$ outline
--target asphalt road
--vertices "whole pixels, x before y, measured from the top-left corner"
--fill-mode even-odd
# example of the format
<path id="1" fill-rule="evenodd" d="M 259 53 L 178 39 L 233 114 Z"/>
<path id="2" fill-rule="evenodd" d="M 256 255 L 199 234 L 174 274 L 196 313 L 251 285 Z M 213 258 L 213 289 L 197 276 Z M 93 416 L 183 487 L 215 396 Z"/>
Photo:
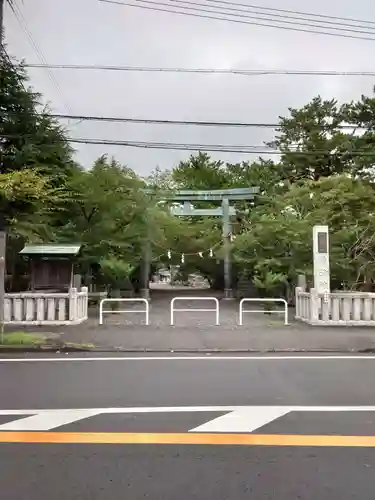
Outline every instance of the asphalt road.
<path id="1" fill-rule="evenodd" d="M 216 357 L 169 357 L 158 359 L 143 357 L 84 358 L 62 355 L 51 360 L 47 357 L 0 360 L 0 481 L 3 498 L 9 500 L 54 498 L 59 500 L 155 499 L 241 500 L 246 498 L 288 500 L 345 500 L 349 499 L 374 500 L 375 478 L 375 357 Z"/>

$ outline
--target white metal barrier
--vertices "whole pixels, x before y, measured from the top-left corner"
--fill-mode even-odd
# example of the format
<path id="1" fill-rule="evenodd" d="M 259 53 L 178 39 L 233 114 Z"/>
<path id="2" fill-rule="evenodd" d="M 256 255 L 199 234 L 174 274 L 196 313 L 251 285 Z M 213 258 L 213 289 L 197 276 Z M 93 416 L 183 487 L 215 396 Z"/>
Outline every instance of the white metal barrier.
<path id="1" fill-rule="evenodd" d="M 266 310 L 244 310 L 242 305 L 246 302 L 265 302 L 284 303 L 284 311 L 276 310 L 271 310 L 266 312 L 273 313 L 284 314 L 284 324 L 288 326 L 288 305 L 285 299 L 279 298 L 244 298 L 240 301 L 239 310 L 239 325 L 243 325 L 243 313 L 247 313 L 251 312 L 258 313 L 264 313 Z"/>
<path id="2" fill-rule="evenodd" d="M 105 298 L 100 301 L 99 312 L 99 325 L 103 324 L 103 314 L 126 313 L 145 313 L 146 321 L 146 325 L 149 325 L 149 302 L 144 298 Z M 128 310 L 119 310 L 115 311 L 109 310 L 103 310 L 103 304 L 106 302 L 143 302 L 146 306 L 145 310 L 138 310 L 134 309 Z"/>
<path id="3" fill-rule="evenodd" d="M 219 318 L 219 300 L 215 297 L 198 297 L 186 296 L 184 297 L 175 297 L 171 300 L 170 307 L 170 324 L 174 326 L 174 312 L 216 312 L 216 325 L 220 325 Z M 177 309 L 173 306 L 176 300 L 210 300 L 215 302 L 215 309 L 191 309 L 193 308 L 185 309 Z"/>

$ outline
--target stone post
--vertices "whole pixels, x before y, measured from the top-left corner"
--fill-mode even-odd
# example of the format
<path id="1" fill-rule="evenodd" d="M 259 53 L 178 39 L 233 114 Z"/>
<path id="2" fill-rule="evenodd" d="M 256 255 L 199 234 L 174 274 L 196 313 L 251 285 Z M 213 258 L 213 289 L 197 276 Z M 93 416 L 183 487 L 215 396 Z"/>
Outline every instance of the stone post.
<path id="1" fill-rule="evenodd" d="M 77 319 L 77 298 L 78 300 L 77 293 L 77 289 L 72 287 L 69 291 L 69 321 L 74 323 Z"/>
<path id="2" fill-rule="evenodd" d="M 299 274 L 297 278 L 297 287 L 301 288 L 301 291 L 306 291 L 306 276 L 303 274 Z"/>
<path id="3" fill-rule="evenodd" d="M 86 287 L 82 287 L 80 291 L 84 294 L 82 298 L 81 296 L 82 301 L 81 305 L 82 303 L 81 319 L 87 320 L 88 318 L 88 288 Z"/>
<path id="4" fill-rule="evenodd" d="M 319 296 L 317 290 L 314 288 L 310 290 L 310 324 L 317 324 L 317 323 L 319 319 L 320 301 Z"/>
<path id="5" fill-rule="evenodd" d="M 299 287 L 299 286 L 295 288 L 295 316 L 297 319 L 300 318 L 301 314 L 300 299 L 299 294 L 303 291 L 302 287 Z"/>
<path id="6" fill-rule="evenodd" d="M 79 274 L 74 274 L 73 277 L 73 287 L 77 289 L 79 291 L 81 290 L 82 276 Z"/>

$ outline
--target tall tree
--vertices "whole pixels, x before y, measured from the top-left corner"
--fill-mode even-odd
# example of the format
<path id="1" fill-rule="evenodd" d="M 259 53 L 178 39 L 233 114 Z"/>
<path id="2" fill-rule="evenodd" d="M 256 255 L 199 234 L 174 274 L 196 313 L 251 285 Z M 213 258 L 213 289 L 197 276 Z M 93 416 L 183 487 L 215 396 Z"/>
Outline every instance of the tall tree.
<path id="1" fill-rule="evenodd" d="M 51 225 L 58 223 L 67 200 L 66 183 L 69 178 L 78 168 L 72 159 L 72 151 L 62 129 L 39 104 L 40 96 L 32 91 L 28 84 L 27 74 L 22 66 L 13 64 L 2 45 L 0 52 L 0 231 L 6 229 L 8 233 L 7 267 L 15 282 L 17 273 L 21 269 L 18 254 L 24 240 L 49 241 L 53 236 Z"/>
<path id="2" fill-rule="evenodd" d="M 228 181 L 224 163 L 220 161 L 215 161 L 206 153 L 200 152 L 195 155 L 191 155 L 187 161 L 183 161 L 172 171 L 172 178 L 179 189 L 224 189 L 227 185 Z"/>
<path id="3" fill-rule="evenodd" d="M 372 283 L 375 277 L 375 268 L 373 263 L 375 258 L 375 199 L 370 182 L 354 179 L 344 174 L 298 184 L 295 184 L 286 192 L 277 196 L 266 205 L 256 208 L 249 216 L 247 231 L 236 239 L 234 245 L 234 253 L 243 268 L 248 270 L 251 276 L 265 276 L 269 273 L 277 273 L 295 284 L 298 273 L 304 273 L 311 277 L 312 273 L 312 227 L 316 224 L 328 224 L 330 229 L 332 285 L 336 288 L 351 286 L 360 286 L 366 283 Z"/>
<path id="4" fill-rule="evenodd" d="M 82 170 L 73 176 L 69 184 L 70 190 L 73 196 L 69 210 L 70 218 L 63 226 L 55 228 L 55 237 L 62 241 L 80 241 L 83 245 L 83 270 L 88 272 L 91 266 L 97 265 L 104 259 L 112 259 L 110 264 L 106 261 L 107 268 L 114 267 L 114 260 L 119 259 L 126 263 L 137 265 L 141 262 L 143 245 L 147 238 L 153 240 L 157 238 L 159 227 L 153 221 L 154 213 L 156 208 L 142 190 L 145 185 L 132 170 L 122 166 L 114 160 L 109 160 L 104 156 L 98 159 L 89 171 Z"/>
<path id="5" fill-rule="evenodd" d="M 50 206 L 49 215 L 51 223 L 58 222 L 60 215 L 60 202 L 66 199 L 66 195 L 57 202 L 57 192 L 62 193 L 70 177 L 80 169 L 72 159 L 73 151 L 68 142 L 64 131 L 48 113 L 48 109 L 42 109 L 40 105 L 40 95 L 32 91 L 28 84 L 28 77 L 23 67 L 13 63 L 3 49 L 0 53 L 0 172 L 3 176 L 2 181 L 4 186 L 5 178 L 12 185 L 20 186 L 19 180 L 23 175 L 29 182 L 22 184 L 26 187 L 23 193 L 21 188 L 13 191 L 13 195 L 18 194 L 20 198 L 20 205 L 14 197 L 10 200 L 3 196 L 1 207 L 1 223 L 3 228 L 7 218 L 17 219 L 17 206 L 23 207 L 20 213 L 24 213 L 25 206 L 25 193 L 30 191 L 32 182 L 35 182 L 35 191 L 41 194 L 40 187 L 44 186 L 44 193 L 49 193 L 48 189 L 53 189 L 55 194 L 53 197 L 48 196 L 42 203 Z M 35 216 L 39 216 L 33 207 L 29 212 L 33 214 L 30 220 L 32 226 Z M 14 174 L 14 182 L 11 180 Z"/>
<path id="6" fill-rule="evenodd" d="M 353 172 L 369 179 L 374 180 L 375 174 L 375 99 L 374 95 L 370 97 L 362 95 L 360 99 L 343 105 L 342 110 L 343 116 L 347 123 L 352 125 L 351 136 L 351 141 L 352 149 L 358 152 L 351 159 L 353 167 Z"/>
<path id="7" fill-rule="evenodd" d="M 368 153 L 373 153 L 373 134 L 369 142 L 359 140 L 354 131 L 357 127 L 358 117 L 354 112 L 356 105 L 339 105 L 336 100 L 324 100 L 319 96 L 300 109 L 289 108 L 290 116 L 286 117 L 281 117 L 276 139 L 269 144 L 281 151 L 280 174 L 282 178 L 292 183 L 302 180 L 317 180 L 322 177 L 341 174 L 345 172 L 353 173 L 354 175 L 363 174 L 368 163 L 374 162 L 375 154 L 371 154 L 364 164 L 362 151 L 365 145 Z M 353 128 L 345 128 L 352 124 Z"/>
<path id="8" fill-rule="evenodd" d="M 2 173 L 16 171 L 31 167 L 36 169 L 42 174 L 48 175 L 56 184 L 60 183 L 75 170 L 76 166 L 72 159 L 72 149 L 66 139 L 65 132 L 55 120 L 49 116 L 48 109 L 43 109 L 40 104 L 40 94 L 33 92 L 28 83 L 28 77 L 22 65 L 14 65 L 3 50 L 0 54 L 0 169 Z"/>

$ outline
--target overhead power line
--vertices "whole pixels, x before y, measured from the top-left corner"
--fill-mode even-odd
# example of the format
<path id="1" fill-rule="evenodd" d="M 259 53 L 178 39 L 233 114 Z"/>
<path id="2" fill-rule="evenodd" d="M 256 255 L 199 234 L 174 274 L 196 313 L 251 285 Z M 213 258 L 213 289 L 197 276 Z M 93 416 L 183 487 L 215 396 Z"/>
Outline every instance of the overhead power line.
<path id="1" fill-rule="evenodd" d="M 15 1 L 13 0 L 10 4 L 11 9 L 16 19 L 20 25 L 29 40 L 30 43 L 36 53 L 38 58 L 47 70 L 48 76 L 52 84 L 55 88 L 66 109 L 71 113 L 71 109 L 65 98 L 64 94 L 59 83 L 51 70 L 48 66 L 47 62 L 42 51 L 38 45 L 31 32 L 28 27 L 27 22 L 22 12 Z"/>
<path id="2" fill-rule="evenodd" d="M 220 152 L 227 153 L 255 154 L 280 155 L 286 153 L 281 151 L 259 146 L 231 145 L 213 144 L 188 144 L 147 142 L 135 141 L 120 141 L 100 139 L 72 138 L 68 140 L 73 143 L 78 143 L 99 145 L 120 146 L 139 148 L 192 151 Z M 294 154 L 314 156 L 319 155 L 340 155 L 375 156 L 375 152 L 361 150 L 340 152 L 336 152 L 324 150 L 306 151 L 291 150 L 286 152 L 289 154 Z"/>
<path id="3" fill-rule="evenodd" d="M 60 114 L 49 114 L 49 116 L 59 119 L 66 119 L 84 121 L 113 122 L 119 122 L 141 124 L 172 125 L 222 127 L 241 127 L 264 128 L 274 129 L 280 127 L 280 124 L 272 123 L 246 122 L 220 121 L 208 121 L 186 120 L 173 120 L 163 119 L 141 118 L 118 117 L 108 116 L 92 116 L 82 115 Z M 358 127 L 355 125 L 343 124 L 335 127 L 335 128 L 342 129 L 364 128 L 366 127 Z"/>
<path id="4" fill-rule="evenodd" d="M 253 25 L 264 27 L 268 27 L 298 32 L 303 32 L 338 37 L 371 41 L 375 41 L 375 38 L 368 36 L 360 36 L 344 33 L 350 31 L 357 33 L 362 33 L 365 35 L 371 32 L 344 29 L 334 33 L 326 31 L 313 29 L 308 29 L 277 25 L 278 24 L 270 24 L 271 19 L 267 19 L 268 23 L 263 22 L 247 21 L 241 19 L 250 16 L 235 14 L 231 14 L 228 12 L 221 12 L 199 8 L 177 6 L 177 8 L 184 10 L 176 10 L 169 7 L 176 7 L 171 3 L 156 2 L 145 0 L 136 0 L 149 5 L 144 5 L 114 0 L 99 0 L 100 2 L 127 6 L 155 11 L 165 12 L 188 16 L 232 22 L 240 24 Z M 296 24 L 317 28 L 330 29 L 334 29 L 328 26 L 318 26 L 295 22 L 273 20 L 273 22 Z M 216 14 L 217 16 L 201 14 L 201 12 L 212 14 Z M 216 17 L 219 16 L 228 16 L 229 15 L 232 17 Z M 191 12 L 192 11 L 199 12 L 199 14 Z M 262 18 L 251 17 L 255 19 L 260 19 Z"/>
<path id="5" fill-rule="evenodd" d="M 197 10 L 191 6 L 196 6 L 202 11 L 215 13 L 264 21 L 270 21 L 280 23 L 318 28 L 324 28 L 341 32 L 343 31 L 364 34 L 375 35 L 374 31 L 375 27 L 353 24 L 342 23 L 331 21 L 327 21 L 305 18 L 307 17 L 296 17 L 278 14 L 270 14 L 257 11 L 249 10 L 245 4 L 240 4 L 225 0 L 204 0 L 218 5 L 207 5 L 207 3 L 198 2 L 191 0 L 168 0 L 172 5 L 179 4 L 177 7 L 183 9 L 188 9 Z M 158 1 L 151 3 L 156 3 L 160 5 L 168 5 L 170 4 Z M 137 0 L 145 3 L 149 3 L 148 0 Z M 216 11 L 211 9 L 225 9 L 220 11 Z M 246 9 L 238 8 L 245 5 Z M 210 10 L 204 10 L 201 8 L 209 8 Z M 240 14 L 233 14 L 230 12 L 237 12 Z"/>
<path id="6" fill-rule="evenodd" d="M 194 144 L 180 143 L 158 142 L 132 141 L 119 141 L 108 139 L 72 138 L 67 139 L 73 143 L 79 143 L 99 145 L 103 145 L 122 146 L 139 148 L 160 149 L 188 150 L 197 151 L 207 151 L 230 152 L 237 152 L 249 154 L 254 154 L 267 153 L 267 148 L 259 149 L 263 146 L 255 145 L 251 146 L 241 145 L 206 144 Z M 277 151 L 270 149 L 270 154 L 279 154 Z"/>
<path id="7" fill-rule="evenodd" d="M 294 14 L 318 18 L 355 22 L 370 24 L 375 25 L 375 21 L 369 20 L 350 18 L 346 17 L 334 16 L 316 13 L 306 12 L 287 9 L 273 8 L 256 5 L 235 3 L 238 5 L 242 5 L 252 9 L 259 9 L 264 11 L 275 12 L 281 12 L 290 14 Z M 205 0 L 208 1 L 215 1 L 213 0 Z"/>
<path id="8" fill-rule="evenodd" d="M 368 30 L 375 30 L 375 21 L 353 20 L 346 18 L 339 18 L 302 12 L 290 10 L 268 8 L 225 0 L 204 0 L 207 2 L 218 4 L 228 5 L 237 7 L 235 10 L 261 15 L 269 16 L 275 18 L 288 19 L 319 23 L 330 25 L 344 27 L 342 26 L 361 28 Z M 242 7 L 247 10 L 239 9 L 238 7 Z M 189 1 L 184 3 L 190 3 L 190 0 Z M 176 0 L 169 0 L 172 2 Z M 285 14 L 280 14 L 281 12 Z"/>
<path id="9" fill-rule="evenodd" d="M 220 152 L 231 153 L 255 154 L 280 155 L 286 153 L 281 151 L 257 145 L 248 146 L 244 145 L 203 144 L 170 143 L 165 142 L 122 141 L 102 139 L 78 138 L 67 138 L 72 143 L 78 143 L 98 145 L 119 146 L 152 149 L 165 149 L 172 150 L 195 151 Z M 308 155 L 344 155 L 375 156 L 375 152 L 366 150 L 342 151 L 335 152 L 326 150 L 306 151 L 291 150 L 287 152 L 291 154 Z"/>
<path id="10" fill-rule="evenodd" d="M 165 119 L 143 118 L 104 116 L 70 114 L 63 114 L 47 113 L 49 117 L 60 119 L 83 121 L 88 121 L 112 123 L 129 123 L 140 124 L 163 125 L 191 126 L 216 127 L 261 128 L 276 129 L 283 126 L 279 123 L 253 122 L 217 121 L 197 120 L 183 120 Z M 350 129 L 363 130 L 369 128 L 364 126 L 360 126 L 356 124 L 339 124 L 335 125 L 327 123 L 327 128 L 332 127 L 336 129 Z M 20 118 L 24 113 L 14 112 L 7 112 L 5 116 L 12 115 Z M 321 127 L 322 123 L 317 126 Z"/>
<path id="11" fill-rule="evenodd" d="M 282 75 L 303 76 L 356 76 L 375 77 L 375 71 L 360 71 L 310 70 L 276 69 L 230 69 L 208 68 L 194 68 L 172 67 L 156 67 L 101 65 L 73 64 L 49 64 L 27 63 L 22 67 L 31 68 L 46 68 L 68 70 L 83 70 L 106 71 L 143 72 L 181 73 L 208 74 L 229 74 L 247 76 Z"/>
<path id="12" fill-rule="evenodd" d="M 58 139 L 54 141 L 48 141 L 48 144 L 42 143 L 46 146 L 54 147 L 54 145 L 67 141 L 71 143 L 95 145 L 117 146 L 138 148 L 192 151 L 198 151 L 215 152 L 230 153 L 278 155 L 289 154 L 316 156 L 319 155 L 345 156 L 366 156 L 375 157 L 375 151 L 370 149 L 344 150 L 337 150 L 317 149 L 313 151 L 305 151 L 294 148 L 282 151 L 263 145 L 243 145 L 221 144 L 202 144 L 180 143 L 163 142 L 133 141 L 93 138 L 67 137 L 64 139 Z M 1 139 L 14 139 L 18 138 L 24 140 L 32 136 L 13 134 L 0 134 Z"/>

